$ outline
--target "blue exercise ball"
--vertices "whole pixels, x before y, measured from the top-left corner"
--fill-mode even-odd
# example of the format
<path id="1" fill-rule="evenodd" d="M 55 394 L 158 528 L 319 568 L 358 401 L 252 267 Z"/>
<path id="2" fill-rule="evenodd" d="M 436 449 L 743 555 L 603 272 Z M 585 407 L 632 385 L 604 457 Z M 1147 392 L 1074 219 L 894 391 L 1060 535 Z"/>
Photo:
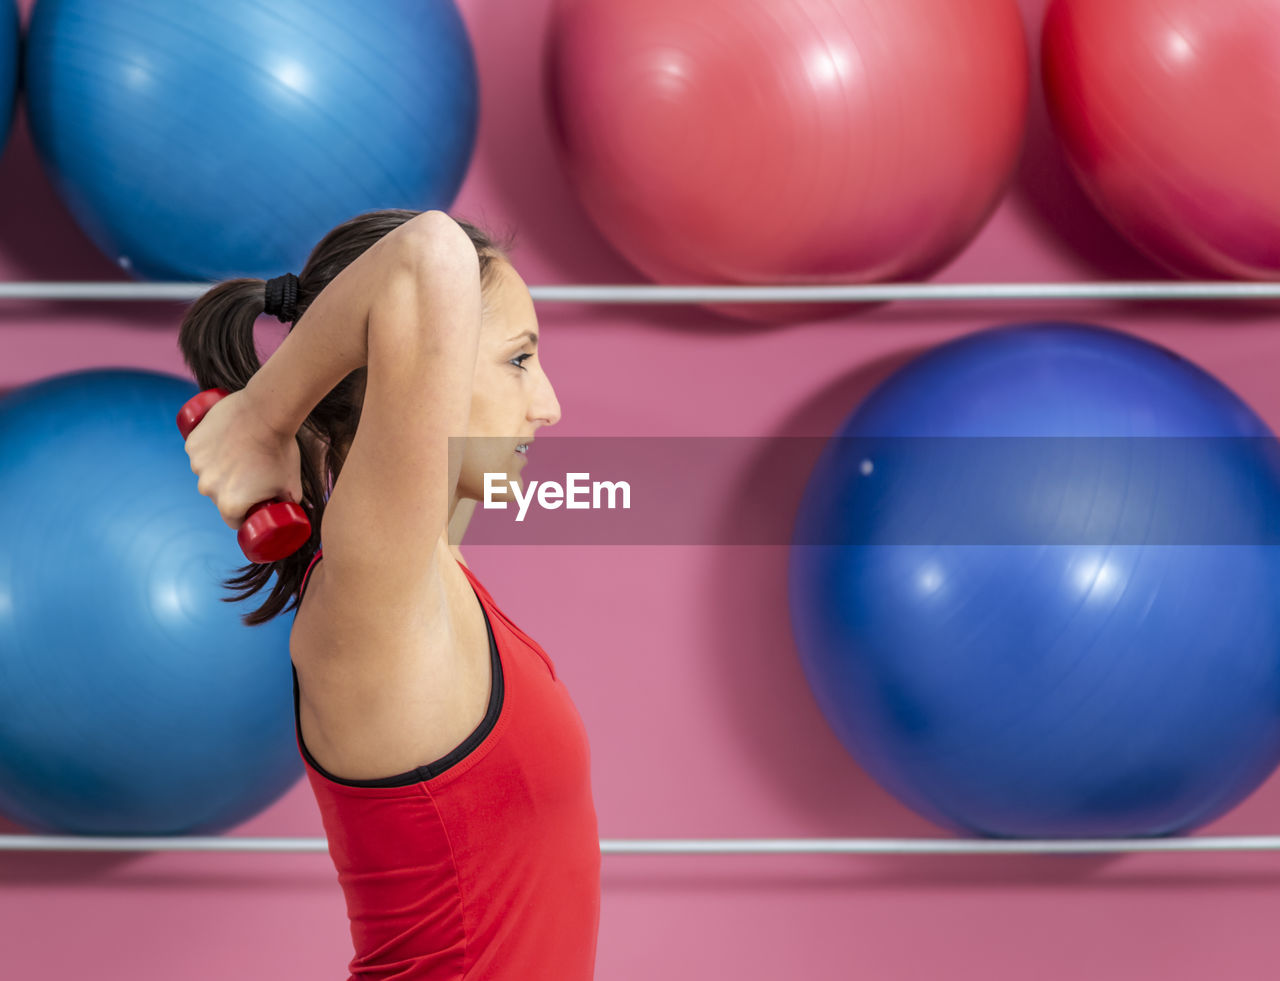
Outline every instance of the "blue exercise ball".
<path id="1" fill-rule="evenodd" d="M 447 209 L 465 177 L 474 146 L 478 114 L 476 65 L 467 31 L 453 0 L 383 0 L 373 5 L 355 0 L 135 0 L 38 0 L 28 29 L 25 82 L 30 129 L 41 161 L 71 213 L 97 248 L 137 279 L 219 280 L 239 276 L 270 277 L 302 267 L 312 247 L 334 226 L 360 213 L 381 208 Z"/>
<path id="2" fill-rule="evenodd" d="M 55 377 L 15 391 L 0 402 L 0 510 L 7 522 L 0 543 L 0 813 L 26 827 L 50 832 L 107 835 L 215 833 L 233 827 L 278 799 L 302 774 L 293 729 L 288 616 L 251 629 L 240 622 L 243 606 L 227 602 L 222 582 L 246 563 L 234 538 L 207 499 L 199 495 L 174 418 L 198 387 L 178 377 L 134 370 L 96 370 Z"/>
<path id="3" fill-rule="evenodd" d="M 5 148 L 10 130 L 17 94 L 20 54 L 20 21 L 17 6 L 10 0 L 0 0 L 0 153 Z"/>
<path id="4" fill-rule="evenodd" d="M 936 347 L 887 378 L 856 408 L 825 448 L 807 484 L 794 528 L 788 567 L 792 629 L 806 676 L 824 715 L 847 750 L 878 783 L 922 816 L 962 834 L 998 837 L 1125 837 L 1182 834 L 1227 812 L 1257 788 L 1280 763 L 1280 459 L 1274 434 L 1237 395 L 1199 367 L 1158 345 L 1089 324 L 1039 323 L 979 332 Z"/>

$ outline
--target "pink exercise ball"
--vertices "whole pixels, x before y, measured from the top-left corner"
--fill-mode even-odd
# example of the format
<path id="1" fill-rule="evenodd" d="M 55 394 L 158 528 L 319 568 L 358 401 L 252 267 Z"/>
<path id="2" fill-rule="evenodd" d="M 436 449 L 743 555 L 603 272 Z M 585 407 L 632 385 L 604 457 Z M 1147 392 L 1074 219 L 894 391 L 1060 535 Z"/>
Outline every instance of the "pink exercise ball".
<path id="1" fill-rule="evenodd" d="M 1075 174 L 1100 211 L 1140 249 L 1175 272 L 1195 276 L 1274 280 L 1280 273 L 1280 0 L 1054 0 L 1047 13 L 1043 33 L 1043 80 L 1051 117 Z"/>
<path id="2" fill-rule="evenodd" d="M 1019 156 L 1027 106 L 1028 66 L 1021 18 L 1014 0 L 603 0 L 561 0 L 554 6 L 548 54 L 548 92 L 562 163 L 594 225 L 629 262 L 657 283 L 776 284 L 858 283 L 922 278 L 943 265 L 967 244 L 996 206 Z M 798 304 L 792 309 L 720 306 L 726 311 L 761 320 L 813 316 L 818 307 Z"/>

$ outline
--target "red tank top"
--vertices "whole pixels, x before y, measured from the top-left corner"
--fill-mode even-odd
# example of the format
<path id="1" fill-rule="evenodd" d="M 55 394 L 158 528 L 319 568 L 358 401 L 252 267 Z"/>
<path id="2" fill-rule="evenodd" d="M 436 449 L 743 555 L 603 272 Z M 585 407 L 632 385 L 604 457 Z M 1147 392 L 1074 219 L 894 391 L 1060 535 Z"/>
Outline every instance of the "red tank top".
<path id="1" fill-rule="evenodd" d="M 346 780 L 325 772 L 310 755 L 301 732 L 298 677 L 293 671 L 297 741 L 320 811 L 330 852 L 346 902 L 355 951 L 348 981 L 359 979 L 579 981 L 593 977 L 599 919 L 601 854 L 590 782 L 588 740 L 581 720 L 547 653 L 504 614 L 469 569 L 461 565 L 481 605 L 488 631 L 492 670 L 492 694 L 487 717 L 470 737 L 446 757 L 408 772 L 374 780 Z M 300 600 L 319 551 L 304 576 Z"/>

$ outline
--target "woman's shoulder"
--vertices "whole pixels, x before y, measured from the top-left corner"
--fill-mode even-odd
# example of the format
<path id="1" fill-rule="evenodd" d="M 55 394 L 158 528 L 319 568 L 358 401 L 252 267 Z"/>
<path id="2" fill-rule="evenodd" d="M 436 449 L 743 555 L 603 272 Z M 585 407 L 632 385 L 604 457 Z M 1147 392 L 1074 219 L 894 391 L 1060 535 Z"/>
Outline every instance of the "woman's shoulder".
<path id="1" fill-rule="evenodd" d="M 426 596 L 410 610 L 375 609 L 353 619 L 346 605 L 331 598 L 323 561 L 315 562 L 291 632 L 290 651 L 300 682 L 300 711 L 312 753 L 329 771 L 360 779 L 381 772 L 398 772 L 445 753 L 468 735 L 487 712 L 491 690 L 490 652 L 486 622 L 467 576 L 450 550 L 443 558 L 440 596 Z"/>

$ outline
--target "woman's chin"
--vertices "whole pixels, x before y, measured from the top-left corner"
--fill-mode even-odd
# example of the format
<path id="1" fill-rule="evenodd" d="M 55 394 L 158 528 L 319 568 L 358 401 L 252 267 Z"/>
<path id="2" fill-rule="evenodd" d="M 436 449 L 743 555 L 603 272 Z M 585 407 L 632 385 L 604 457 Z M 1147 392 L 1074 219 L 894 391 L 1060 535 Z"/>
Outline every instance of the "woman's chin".
<path id="1" fill-rule="evenodd" d="M 485 476 L 499 494 L 513 483 L 523 490 L 524 484 L 524 479 L 518 466 L 502 468 L 497 467 L 486 471 Z"/>

